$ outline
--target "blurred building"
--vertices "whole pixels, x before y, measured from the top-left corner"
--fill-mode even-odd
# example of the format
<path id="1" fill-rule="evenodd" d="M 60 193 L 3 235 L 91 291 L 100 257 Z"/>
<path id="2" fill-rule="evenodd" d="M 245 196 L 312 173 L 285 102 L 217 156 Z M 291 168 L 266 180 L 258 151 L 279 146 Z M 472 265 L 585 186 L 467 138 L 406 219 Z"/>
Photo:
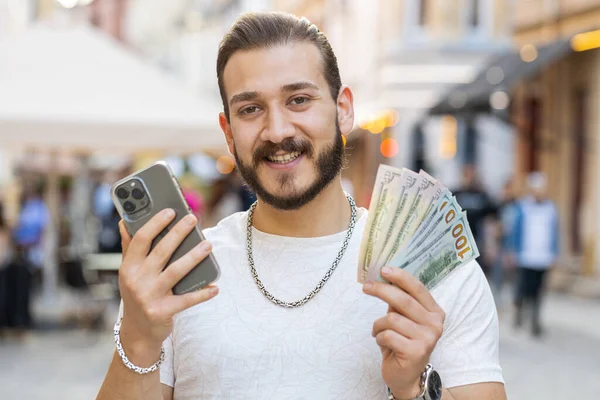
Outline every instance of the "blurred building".
<path id="1" fill-rule="evenodd" d="M 446 1 L 424 0 L 381 0 L 368 3 L 356 0 L 326 2 L 327 9 L 324 28 L 338 55 L 344 81 L 354 89 L 357 114 L 357 129 L 349 138 L 349 147 L 359 161 L 355 187 L 367 193 L 372 187 L 376 166 L 381 162 L 414 169 L 425 169 L 450 187 L 459 185 L 462 166 L 468 163 L 476 164 L 483 184 L 490 191 L 496 193 L 506 178 L 512 174 L 514 133 L 512 125 L 494 116 L 468 112 L 457 113 L 455 109 L 434 113 L 430 110 L 445 99 L 454 86 L 473 82 L 486 66 L 490 58 L 510 50 L 512 41 L 511 1 L 499 0 L 460 0 Z"/>
<path id="2" fill-rule="evenodd" d="M 400 150 L 396 163 L 401 166 L 426 169 L 451 188 L 459 186 L 463 164 L 475 164 L 483 185 L 490 192 L 497 193 L 506 178 L 512 173 L 513 127 L 492 115 L 483 115 L 469 112 L 435 113 L 429 111 L 445 98 L 455 85 L 472 83 L 485 69 L 489 59 L 510 49 L 512 26 L 512 2 L 505 0 L 414 0 L 394 1 L 385 1 L 381 38 L 385 41 L 380 78 L 380 92 L 385 102 L 400 111 L 404 117 L 395 132 Z M 453 100 L 459 107 L 463 97 L 455 94 Z"/>
<path id="3" fill-rule="evenodd" d="M 378 163 L 391 163 L 402 167 L 425 168 L 449 186 L 458 185 L 462 164 L 477 163 L 485 186 L 496 192 L 512 171 L 513 159 L 513 126 L 494 117 L 465 114 L 448 117 L 428 114 L 428 109 L 440 101 L 453 85 L 472 81 L 485 65 L 490 56 L 509 49 L 512 39 L 511 0 L 382 0 L 367 2 L 360 0 L 271 0 L 251 1 L 247 0 L 191 1 L 129 0 L 124 30 L 127 42 L 154 58 L 160 65 L 181 75 L 192 88 L 214 102 L 220 102 L 214 68 L 219 39 L 243 11 L 274 10 L 289 12 L 306 17 L 317 25 L 328 37 L 337 55 L 343 82 L 351 86 L 355 94 L 356 130 L 346 138 L 349 161 L 344 173 L 351 180 L 360 204 L 367 204 Z"/>
<path id="4" fill-rule="evenodd" d="M 560 208 L 562 235 L 561 249 L 565 257 L 564 264 L 586 275 L 599 275 L 600 237 L 600 164 L 598 159 L 600 134 L 600 31 L 600 0 L 531 0 L 517 2 L 515 20 L 515 40 L 519 47 L 522 57 L 528 57 L 534 63 L 545 54 L 548 60 L 539 66 L 539 72 L 519 85 L 513 92 L 513 119 L 518 129 L 518 144 L 515 168 L 519 176 L 523 177 L 529 172 L 539 170 L 548 174 L 551 195 Z"/>
<path id="5" fill-rule="evenodd" d="M 44 239 L 46 250 L 44 273 L 45 292 L 51 297 L 55 294 L 58 282 L 59 262 L 72 258 L 80 258 L 95 247 L 93 224 L 88 224 L 91 204 L 92 175 L 120 167 L 132 156 L 142 159 L 163 157 L 225 145 L 218 127 L 214 102 L 190 91 L 177 77 L 151 64 L 129 39 L 127 18 L 136 2 L 121 0 L 0 0 L 0 133 L 0 196 L 9 203 L 13 216 L 18 212 L 18 192 L 26 174 L 46 182 L 46 200 L 52 215 L 50 226 Z M 60 223 L 66 217 L 70 226 L 70 242 L 59 249 L 61 235 L 65 230 Z M 60 183 L 67 180 L 74 183 L 68 194 L 60 190 Z"/>

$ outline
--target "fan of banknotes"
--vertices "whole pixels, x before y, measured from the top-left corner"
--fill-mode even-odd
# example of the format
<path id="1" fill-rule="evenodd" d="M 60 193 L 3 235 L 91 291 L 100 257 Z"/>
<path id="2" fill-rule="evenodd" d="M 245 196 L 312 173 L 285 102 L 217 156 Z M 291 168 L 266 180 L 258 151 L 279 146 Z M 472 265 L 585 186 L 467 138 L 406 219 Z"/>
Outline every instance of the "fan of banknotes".
<path id="1" fill-rule="evenodd" d="M 466 212 L 461 209 L 451 192 L 437 180 L 423 171 L 416 173 L 407 169 L 400 169 L 380 164 L 369 208 L 368 219 L 361 245 L 357 280 L 361 283 L 374 280 L 385 281 L 380 274 L 381 267 L 388 266 L 404 269 L 416 277 L 429 289 L 433 288 L 454 270 L 478 257 L 479 253 L 466 217 Z"/>

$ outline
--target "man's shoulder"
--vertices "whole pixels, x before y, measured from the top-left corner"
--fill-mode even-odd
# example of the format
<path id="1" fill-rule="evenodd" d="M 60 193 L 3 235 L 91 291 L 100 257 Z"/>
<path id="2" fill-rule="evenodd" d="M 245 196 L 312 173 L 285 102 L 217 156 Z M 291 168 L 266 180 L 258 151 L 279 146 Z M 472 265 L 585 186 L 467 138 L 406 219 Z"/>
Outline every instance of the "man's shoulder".
<path id="1" fill-rule="evenodd" d="M 203 234 L 209 241 L 213 242 L 229 238 L 232 236 L 237 237 L 241 234 L 243 234 L 245 229 L 247 212 L 237 212 L 223 219 L 214 227 L 204 229 Z"/>
<path id="2" fill-rule="evenodd" d="M 489 291 L 489 285 L 481 268 L 476 260 L 471 261 L 455 270 L 438 285 L 432 290 L 432 294 L 438 303 L 447 314 L 451 312 L 455 309 L 465 307 L 470 303 L 478 301 L 476 294 Z"/>

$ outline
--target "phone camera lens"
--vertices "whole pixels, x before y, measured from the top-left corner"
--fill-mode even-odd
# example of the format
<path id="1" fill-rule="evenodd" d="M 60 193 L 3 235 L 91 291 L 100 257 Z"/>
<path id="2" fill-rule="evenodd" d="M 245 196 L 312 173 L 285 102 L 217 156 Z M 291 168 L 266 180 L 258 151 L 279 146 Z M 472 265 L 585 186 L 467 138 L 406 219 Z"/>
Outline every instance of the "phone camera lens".
<path id="1" fill-rule="evenodd" d="M 127 212 L 132 212 L 134 211 L 136 207 L 132 202 L 128 201 L 126 201 L 123 205 L 124 210 Z"/>
<path id="2" fill-rule="evenodd" d="M 132 190 L 132 195 L 134 199 L 139 200 L 143 198 L 144 197 L 144 193 L 141 189 L 137 188 L 136 188 Z"/>
<path id="3" fill-rule="evenodd" d="M 117 196 L 121 199 L 125 199 L 129 196 L 129 192 L 124 188 L 122 187 L 116 190 L 118 191 L 116 192 Z"/>

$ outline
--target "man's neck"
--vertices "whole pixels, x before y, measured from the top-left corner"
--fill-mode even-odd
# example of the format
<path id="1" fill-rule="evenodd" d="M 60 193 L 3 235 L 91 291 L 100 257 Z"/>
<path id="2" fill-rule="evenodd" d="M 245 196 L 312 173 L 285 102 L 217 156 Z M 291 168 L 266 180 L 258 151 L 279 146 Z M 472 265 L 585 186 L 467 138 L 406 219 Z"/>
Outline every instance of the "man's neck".
<path id="1" fill-rule="evenodd" d="M 293 237 L 317 237 L 330 235 L 346 230 L 349 224 L 351 211 L 348 201 L 343 191 L 340 179 L 336 178 L 313 200 L 298 210 L 284 211 L 276 209 L 259 199 L 253 218 L 253 225 L 257 230 L 274 235 Z"/>

